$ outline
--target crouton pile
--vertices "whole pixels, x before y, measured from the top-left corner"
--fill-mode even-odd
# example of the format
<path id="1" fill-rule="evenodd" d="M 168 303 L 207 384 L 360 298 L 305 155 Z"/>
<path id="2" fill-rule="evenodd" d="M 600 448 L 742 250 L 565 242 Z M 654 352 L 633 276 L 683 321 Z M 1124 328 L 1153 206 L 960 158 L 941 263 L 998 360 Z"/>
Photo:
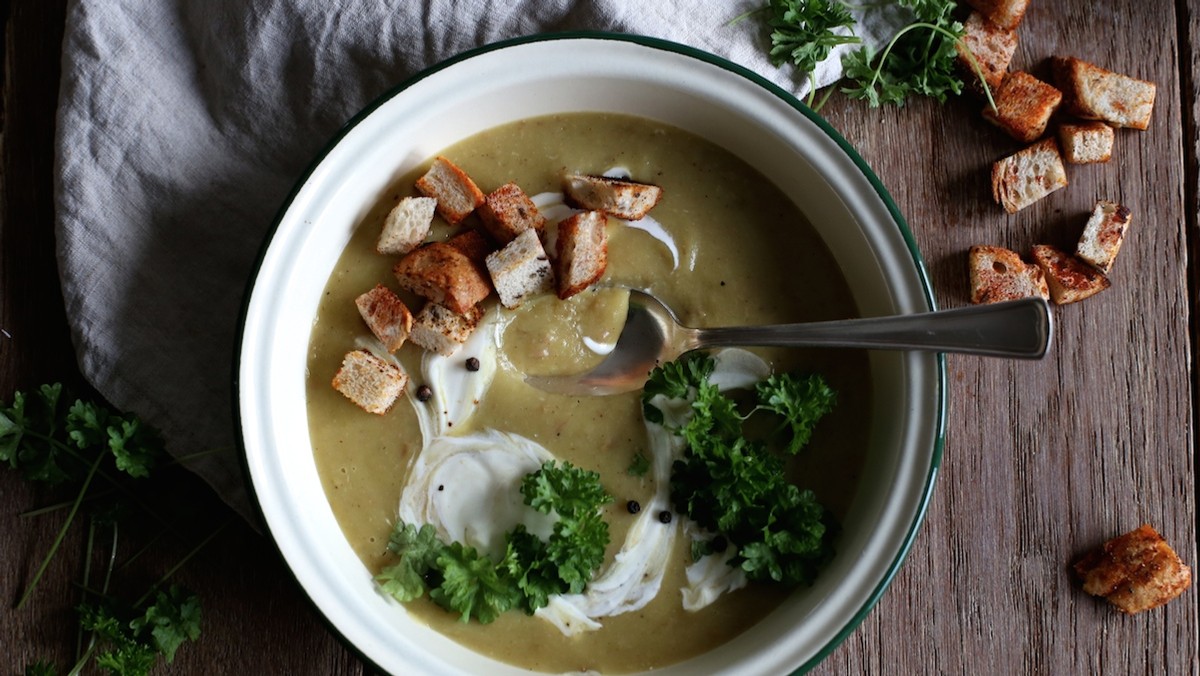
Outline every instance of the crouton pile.
<path id="1" fill-rule="evenodd" d="M 466 342 L 485 314 L 484 305 L 494 292 L 502 306 L 513 310 L 535 295 L 552 293 L 565 300 L 597 283 L 606 271 L 608 255 L 607 234 L 609 216 L 630 221 L 644 218 L 663 196 L 660 186 L 609 177 L 572 174 L 563 177 L 564 202 L 577 211 L 551 227 L 530 196 L 515 183 L 506 183 L 486 195 L 465 171 L 441 155 L 415 183 L 416 195 L 402 198 L 386 216 L 375 249 L 380 254 L 399 257 L 392 270 L 398 289 L 423 304 L 415 314 L 397 292 L 380 283 L 355 299 L 362 319 L 387 355 L 360 348 L 347 353 L 332 386 L 365 411 L 383 415 L 407 389 L 410 380 L 392 354 L 408 343 L 443 356 L 452 356 Z M 462 230 L 442 241 L 429 241 L 435 216 Z"/>
<path id="2" fill-rule="evenodd" d="M 1072 57 L 1052 58 L 1053 85 L 1023 71 L 1008 71 L 1018 41 L 1016 32 L 1030 0 L 967 0 L 973 10 L 965 23 L 965 34 L 958 46 L 960 68 L 967 72 L 972 90 L 990 93 L 994 104 L 985 106 L 981 116 L 1026 146 L 994 163 L 991 169 L 992 198 L 1008 213 L 1016 213 L 1068 185 L 1067 165 L 1107 163 L 1112 156 L 1116 128 L 1148 129 L 1156 91 L 1155 85 Z M 989 246 L 974 246 L 968 255 L 973 303 L 997 302 L 1038 295 L 1059 304 L 1075 303 L 1111 287 L 1108 274 L 1131 221 L 1130 209 L 1112 200 L 1099 200 L 1072 253 L 1042 243 L 1031 248 L 1029 264 L 1012 250 Z"/>

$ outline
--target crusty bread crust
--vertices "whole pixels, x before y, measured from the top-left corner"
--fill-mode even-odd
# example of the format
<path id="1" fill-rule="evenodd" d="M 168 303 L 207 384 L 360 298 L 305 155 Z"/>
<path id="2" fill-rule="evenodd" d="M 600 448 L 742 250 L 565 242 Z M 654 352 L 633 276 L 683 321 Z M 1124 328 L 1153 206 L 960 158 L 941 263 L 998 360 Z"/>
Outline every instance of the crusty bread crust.
<path id="1" fill-rule="evenodd" d="M 393 352 L 400 348 L 407 339 L 412 326 L 413 316 L 406 304 L 393 292 L 381 284 L 377 284 L 374 288 L 356 298 L 356 306 L 370 330 L 389 352 Z"/>
<path id="2" fill-rule="evenodd" d="M 1132 220 L 1131 210 L 1123 205 L 1112 201 L 1100 200 L 1096 204 L 1077 246 L 1076 255 L 1104 273 L 1110 273 Z"/>
<path id="3" fill-rule="evenodd" d="M 958 65 L 972 89 L 982 92 L 979 77 L 968 53 L 973 57 L 983 75 L 983 80 L 993 93 L 1000 87 L 1008 68 L 1018 43 L 1017 32 L 998 26 L 979 12 L 975 11 L 970 13 L 964 24 L 964 34 L 961 40 L 955 43 L 955 48 L 958 54 Z"/>
<path id="4" fill-rule="evenodd" d="M 1152 526 L 1145 524 L 1134 530 L 1112 539 L 1085 555 L 1072 566 L 1087 593 L 1104 597 L 1122 613 L 1131 614 L 1145 611 L 1162 605 L 1182 594 L 1191 584 L 1191 572 L 1165 540 Z"/>
<path id="5" fill-rule="evenodd" d="M 496 249 L 477 229 L 466 229 L 446 240 L 446 244 L 456 248 L 467 256 L 474 263 L 482 269 L 486 256 Z"/>
<path id="6" fill-rule="evenodd" d="M 640 220 L 659 202 L 663 194 L 662 188 L 656 185 L 629 180 L 590 175 L 569 175 L 564 178 L 563 186 L 567 204 L 579 209 L 601 211 L 624 220 Z"/>
<path id="7" fill-rule="evenodd" d="M 1056 83 L 1064 95 L 1063 109 L 1070 114 L 1086 119 L 1102 120 L 1114 126 L 1144 130 L 1148 128 L 1156 94 L 1156 86 L 1152 83 L 1110 71 L 1088 62 L 1072 57 L 1061 57 L 1053 60 L 1053 70 Z"/>
<path id="8" fill-rule="evenodd" d="M 1036 202 L 1068 184 L 1066 173 L 1055 138 L 1044 139 L 994 163 L 992 171 L 992 190 L 995 201 L 1004 207 L 1007 212 L 1014 213 Z"/>
<path id="9" fill-rule="evenodd" d="M 554 270 L 559 298 L 566 299 L 586 289 L 601 278 L 607 266 L 607 219 L 604 213 L 599 211 L 586 211 L 575 214 L 559 223 L 555 242 L 557 251 L 554 261 Z"/>
<path id="10" fill-rule="evenodd" d="M 988 105 L 981 111 L 984 118 L 998 126 L 1015 139 L 1024 142 L 1030 142 L 1042 136 L 1052 115 L 1062 101 L 1062 93 L 1053 86 L 1038 79 L 1028 73 L 1017 71 L 1005 75 L 999 88 L 994 91 L 995 111 Z"/>
<path id="11" fill-rule="evenodd" d="M 1036 265 L 1024 262 L 1016 252 L 1000 247 L 979 245 L 971 247 L 969 254 L 969 271 L 972 303 L 979 304 L 1000 302 L 1035 296 L 1049 299 L 1049 293 L 1043 271 Z"/>
<path id="12" fill-rule="evenodd" d="M 1104 274 L 1078 258 L 1049 245 L 1035 245 L 1032 250 L 1034 260 L 1044 273 L 1053 302 L 1063 305 L 1081 301 L 1109 288 L 1111 283 Z"/>
<path id="13" fill-rule="evenodd" d="M 444 156 L 437 156 L 433 162 L 429 170 L 415 182 L 416 187 L 423 195 L 437 199 L 437 211 L 449 224 L 456 225 L 462 221 L 483 203 L 484 195 L 471 178 L 460 168 Z"/>
<path id="14" fill-rule="evenodd" d="M 409 253 L 394 266 L 393 271 L 401 287 L 433 302 L 443 304 L 457 314 L 465 313 L 490 294 L 490 282 L 479 266 L 457 247 L 444 242 L 435 242 L 423 246 Z"/>
<path id="15" fill-rule="evenodd" d="M 1006 29 L 1015 31 L 1022 20 L 1030 0 L 966 0 L 967 4 L 985 15 L 994 23 Z"/>
<path id="16" fill-rule="evenodd" d="M 332 386 L 362 409 L 378 415 L 384 415 L 404 391 L 408 381 L 408 376 L 400 367 L 376 356 L 367 350 L 355 350 L 346 354 L 342 364 L 332 380 Z"/>
<path id="17" fill-rule="evenodd" d="M 411 342 L 427 350 L 446 356 L 451 356 L 466 342 L 483 317 L 484 311 L 479 305 L 471 308 L 464 314 L 455 313 L 443 305 L 430 302 L 425 305 L 415 318 L 410 338 Z"/>
<path id="18" fill-rule="evenodd" d="M 478 210 L 478 214 L 484 227 L 493 240 L 503 247 L 524 231 L 530 229 L 541 231 L 545 224 L 545 219 L 529 196 L 516 183 L 509 183 L 488 194 Z"/>

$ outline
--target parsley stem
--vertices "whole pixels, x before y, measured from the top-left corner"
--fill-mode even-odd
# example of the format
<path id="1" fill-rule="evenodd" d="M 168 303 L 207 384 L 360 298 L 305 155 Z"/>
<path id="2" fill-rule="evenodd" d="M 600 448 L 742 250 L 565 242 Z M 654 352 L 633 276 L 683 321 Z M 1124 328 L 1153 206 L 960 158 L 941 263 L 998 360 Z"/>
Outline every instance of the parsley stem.
<path id="1" fill-rule="evenodd" d="M 882 72 L 883 66 L 893 48 L 901 37 L 911 30 L 923 28 L 943 35 L 956 43 L 960 43 L 960 37 L 951 31 L 934 24 L 923 22 L 916 22 L 905 27 L 894 35 L 881 55 L 867 89 L 873 88 Z M 969 47 L 966 51 L 968 60 L 979 79 L 990 107 L 995 111 L 996 107 L 990 88 L 983 76 L 982 69 Z"/>
<path id="2" fill-rule="evenodd" d="M 99 454 L 92 464 L 72 507 L 49 552 L 43 560 L 32 581 L 16 605 L 17 610 L 21 609 L 33 592 L 65 537 L 66 533 L 75 517 L 91 482 L 97 471 L 104 456 Z"/>
<path id="3" fill-rule="evenodd" d="M 170 569 L 141 596 L 133 605 L 134 608 L 139 608 L 146 602 L 159 586 L 165 582 L 211 541 L 219 535 L 235 518 L 231 516 L 211 533 Z"/>
<path id="4" fill-rule="evenodd" d="M 88 533 L 84 556 L 84 568 L 82 578 L 82 585 L 85 589 L 90 583 L 90 576 L 94 546 L 94 542 L 96 527 L 96 521 L 94 517 L 89 520 Z M 76 655 L 77 659 L 82 654 L 83 634 L 83 629 L 81 624 L 77 628 Z"/>

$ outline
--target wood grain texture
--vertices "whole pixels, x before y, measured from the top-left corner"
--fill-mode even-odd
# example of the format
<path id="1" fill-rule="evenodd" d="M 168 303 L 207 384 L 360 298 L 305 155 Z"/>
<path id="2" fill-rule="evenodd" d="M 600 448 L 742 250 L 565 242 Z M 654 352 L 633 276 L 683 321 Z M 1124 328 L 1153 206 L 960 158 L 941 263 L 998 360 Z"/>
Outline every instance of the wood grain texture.
<path id="1" fill-rule="evenodd" d="M 1067 567 L 1081 552 L 1146 521 L 1156 526 L 1191 566 L 1196 567 L 1196 401 L 1194 300 L 1200 284 L 1200 198 L 1198 192 L 1200 93 L 1200 12 L 1190 0 L 1061 0 L 1055 4 L 1034 0 L 1023 24 L 1013 66 L 1046 78 L 1046 58 L 1067 53 L 1159 84 L 1152 126 L 1145 132 L 1118 130 L 1114 160 L 1110 164 L 1068 168 L 1071 186 L 1017 215 L 1007 215 L 989 199 L 989 164 L 1020 147 L 979 117 L 980 102 L 966 98 L 875 111 L 835 95 L 822 112 L 876 171 L 907 219 L 926 261 L 941 307 L 967 303 L 966 251 L 972 244 L 996 244 L 1026 252 L 1033 243 L 1072 244 L 1096 198 L 1116 199 L 1131 207 L 1136 220 L 1112 275 L 1113 288 L 1078 305 L 1056 308 L 1057 338 L 1051 355 L 1037 364 L 954 356 L 949 358 L 949 423 L 943 464 L 926 521 L 894 582 L 857 630 L 812 672 L 818 674 L 1197 674 L 1197 590 L 1158 610 L 1127 618 L 1082 592 Z M 78 384 L 53 264 L 52 141 L 59 50 L 66 0 L 14 0 L 6 4 L 2 167 L 4 204 L 0 225 L 0 324 L 12 337 L 0 334 L 0 399 L 49 379 Z M 161 500 L 190 507 L 179 536 L 161 540 L 128 571 L 131 580 L 154 580 L 213 530 L 229 524 L 178 576 L 205 599 L 205 636 L 180 650 L 172 673 L 360 674 L 368 670 L 320 621 L 267 541 L 239 521 L 195 478 L 182 473 L 170 479 Z M 82 575 L 83 529 L 73 529 L 33 603 L 19 611 L 11 608 L 55 536 L 60 517 L 21 518 L 18 513 L 61 497 L 30 490 L 13 472 L 0 471 L 0 567 L 2 662 L 11 674 L 39 657 L 67 666 L 75 653 L 73 606 L 80 598 L 72 582 Z M 122 536 L 125 557 L 152 540 L 158 528 L 148 523 Z M 1093 40 L 1087 25 L 1120 26 L 1124 43 Z"/>

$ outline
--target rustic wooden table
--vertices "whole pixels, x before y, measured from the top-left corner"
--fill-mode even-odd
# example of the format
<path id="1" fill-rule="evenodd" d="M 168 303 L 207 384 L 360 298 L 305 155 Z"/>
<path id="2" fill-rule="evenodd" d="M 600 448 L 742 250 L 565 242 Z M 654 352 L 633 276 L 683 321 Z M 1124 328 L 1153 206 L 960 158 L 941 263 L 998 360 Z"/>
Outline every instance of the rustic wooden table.
<path id="1" fill-rule="evenodd" d="M 910 224 L 927 262 L 941 306 L 963 305 L 968 297 L 965 251 L 977 242 L 1024 250 L 1036 243 L 1071 245 L 1096 198 L 1117 199 L 1132 208 L 1136 221 L 1112 275 L 1113 289 L 1078 305 L 1056 308 L 1057 341 L 1046 360 L 1031 364 L 953 356 L 948 358 L 950 411 L 944 462 L 924 526 L 893 584 L 864 622 L 814 673 L 1197 674 L 1197 590 L 1155 611 L 1128 618 L 1081 592 L 1067 565 L 1084 550 L 1146 521 L 1157 527 L 1191 566 L 1196 566 L 1196 321 L 1192 313 L 1198 277 L 1200 9 L 1192 0 L 1033 0 L 1012 67 L 1046 76 L 1046 57 L 1068 53 L 1158 83 L 1158 97 L 1149 131 L 1119 131 L 1111 164 L 1070 168 L 1071 187 L 1014 216 L 1005 215 L 989 198 L 988 166 L 1018 146 L 979 118 L 977 101 L 965 99 L 877 110 L 835 96 L 822 112 L 876 170 Z M 86 392 L 74 360 L 54 264 L 52 139 L 65 0 L 6 0 L 4 8 L 3 155 L 3 215 L 0 219 L 0 398 L 58 379 Z M 132 566 L 153 580 L 211 530 L 230 524 L 176 576 L 203 597 L 206 619 L 202 639 L 181 649 L 171 669 L 185 673 L 352 674 L 369 670 L 322 624 L 268 542 L 238 520 L 193 476 L 171 477 L 166 493 L 195 507 L 186 532 L 160 540 Z M 71 664 L 77 640 L 71 608 L 77 603 L 84 529 L 73 529 L 48 574 L 34 603 L 16 611 L 13 604 L 56 535 L 60 516 L 20 517 L 51 497 L 29 488 L 16 473 L 0 469 L 0 660 L 9 674 L 40 658 Z M 154 534 L 134 532 L 125 545 L 134 551 Z"/>

